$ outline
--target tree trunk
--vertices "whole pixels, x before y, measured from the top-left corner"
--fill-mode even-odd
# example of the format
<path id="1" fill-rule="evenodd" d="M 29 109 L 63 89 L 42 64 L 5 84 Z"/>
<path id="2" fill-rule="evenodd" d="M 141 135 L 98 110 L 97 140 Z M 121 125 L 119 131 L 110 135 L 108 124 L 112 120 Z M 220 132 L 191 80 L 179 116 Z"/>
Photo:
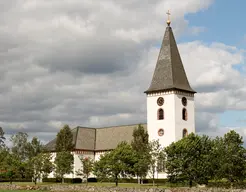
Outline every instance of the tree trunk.
<path id="1" fill-rule="evenodd" d="M 189 182 L 189 186 L 191 189 L 192 185 L 192 180 L 190 180 Z"/>
<path id="2" fill-rule="evenodd" d="M 154 178 L 154 173 L 152 176 L 153 187 L 155 185 Z"/>
<path id="3" fill-rule="evenodd" d="M 118 176 L 116 174 L 115 179 L 116 188 L 118 185 Z"/>
<path id="4" fill-rule="evenodd" d="M 64 177 L 62 177 L 62 183 L 64 183 Z"/>

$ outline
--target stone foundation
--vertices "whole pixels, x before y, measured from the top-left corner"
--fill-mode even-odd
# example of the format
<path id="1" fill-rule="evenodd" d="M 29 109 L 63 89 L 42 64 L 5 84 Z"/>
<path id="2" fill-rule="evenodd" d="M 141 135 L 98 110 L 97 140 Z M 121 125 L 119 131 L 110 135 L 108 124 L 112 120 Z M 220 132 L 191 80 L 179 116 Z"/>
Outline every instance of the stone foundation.
<path id="1" fill-rule="evenodd" d="M 119 188 L 113 187 L 98 187 L 94 186 L 76 185 L 77 184 L 73 185 L 60 184 L 52 185 L 32 186 L 21 186 L 13 184 L 12 185 L 8 184 L 0 184 L 0 191 L 3 190 L 38 190 L 42 191 L 65 192 L 74 192 L 78 191 L 89 192 L 246 192 L 246 190 L 240 189 L 232 189 L 234 190 L 229 189 L 209 188 L 172 188 L 168 189 L 160 188 L 129 188 L 117 187 Z"/>

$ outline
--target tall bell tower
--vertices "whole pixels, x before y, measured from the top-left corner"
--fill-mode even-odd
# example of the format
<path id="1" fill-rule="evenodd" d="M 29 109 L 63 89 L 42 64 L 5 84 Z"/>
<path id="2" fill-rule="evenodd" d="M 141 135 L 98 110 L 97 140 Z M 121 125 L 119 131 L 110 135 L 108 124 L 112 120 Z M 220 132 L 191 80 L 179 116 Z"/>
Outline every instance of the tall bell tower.
<path id="1" fill-rule="evenodd" d="M 150 86 L 145 92 L 147 96 L 147 127 L 150 140 L 159 139 L 160 144 L 165 147 L 181 139 L 190 133 L 195 131 L 195 123 L 194 100 L 194 95 L 196 92 L 191 88 L 185 72 L 172 29 L 170 26 L 170 19 L 168 19 L 166 29 L 160 50 L 156 65 Z"/>

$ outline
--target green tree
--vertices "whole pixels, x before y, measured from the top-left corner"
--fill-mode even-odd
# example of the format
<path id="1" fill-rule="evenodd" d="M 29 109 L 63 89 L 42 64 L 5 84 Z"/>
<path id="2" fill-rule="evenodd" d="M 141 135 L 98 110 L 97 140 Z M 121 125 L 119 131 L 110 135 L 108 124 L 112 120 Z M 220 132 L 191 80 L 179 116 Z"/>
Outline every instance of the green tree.
<path id="1" fill-rule="evenodd" d="M 6 138 L 4 136 L 5 133 L 4 132 L 1 126 L 0 128 L 0 148 L 3 148 L 5 146 L 5 142 L 4 144 Z"/>
<path id="2" fill-rule="evenodd" d="M 94 174 L 99 177 L 110 177 L 114 178 L 116 186 L 118 186 L 118 181 L 119 177 L 121 177 L 125 178 L 130 176 L 134 176 L 134 165 L 136 162 L 136 157 L 133 150 L 131 146 L 125 142 L 121 142 L 115 149 L 101 156 L 99 161 L 95 162 L 94 170 Z"/>
<path id="3" fill-rule="evenodd" d="M 131 145 L 136 155 L 137 161 L 134 165 L 134 171 L 139 179 L 141 179 L 137 181 L 141 184 L 142 183 L 142 179 L 145 178 L 148 172 L 148 169 L 150 161 L 149 144 L 149 136 L 147 132 L 143 127 L 142 125 L 138 125 L 138 126 L 133 132 L 133 139 L 131 143 Z"/>
<path id="4" fill-rule="evenodd" d="M 11 136 L 10 140 L 12 143 L 12 147 L 11 149 L 13 154 L 15 154 L 20 161 L 24 161 L 27 160 L 28 154 L 27 145 L 28 147 L 28 134 L 23 132 L 20 132 L 16 133 L 17 134 Z"/>
<path id="5" fill-rule="evenodd" d="M 152 179 L 153 185 L 155 184 L 155 177 L 156 173 L 158 175 L 159 170 L 158 167 L 158 163 L 163 163 L 165 160 L 165 155 L 164 150 L 161 146 L 159 142 L 159 140 L 154 140 L 149 143 L 150 153 L 149 151 L 150 157 L 148 169 Z"/>
<path id="6" fill-rule="evenodd" d="M 225 178 L 233 185 L 234 182 L 238 182 L 243 180 L 245 177 L 246 159 L 245 152 L 246 152 L 243 146 L 243 139 L 239 134 L 234 131 L 229 131 L 231 132 L 226 133 L 223 138 L 217 138 L 213 149 L 212 152 L 214 158 L 213 165 L 215 169 L 216 167 L 215 177 L 216 179 L 220 179 Z"/>
<path id="7" fill-rule="evenodd" d="M 62 178 L 62 182 L 64 182 L 64 175 L 67 174 L 72 173 L 73 169 L 74 158 L 72 153 L 70 152 L 72 151 L 74 147 L 73 142 L 73 135 L 68 125 L 65 125 L 60 131 L 57 135 L 56 140 L 56 151 L 55 166 L 55 170 L 56 176 Z"/>
<path id="8" fill-rule="evenodd" d="M 36 184 L 38 179 L 40 180 L 41 179 L 47 177 L 48 174 L 52 172 L 53 168 L 53 165 L 51 161 L 51 154 L 49 153 L 39 153 L 39 154 L 33 157 L 30 161 L 30 167 L 32 175 L 33 180 L 36 186 Z"/>
<path id="9" fill-rule="evenodd" d="M 58 133 L 56 139 L 56 150 L 57 152 L 64 151 L 69 151 L 73 150 L 74 146 L 73 141 L 73 135 L 69 126 L 68 125 L 64 125 L 64 126 Z"/>
<path id="10" fill-rule="evenodd" d="M 64 151 L 56 153 L 56 156 L 54 164 L 55 164 L 55 173 L 57 178 L 61 178 L 62 179 L 62 183 L 64 183 L 64 176 L 65 174 L 69 174 L 73 172 L 73 168 L 74 158 L 72 154 L 68 151 Z"/>
<path id="11" fill-rule="evenodd" d="M 208 136 L 199 136 L 192 133 L 175 143 L 173 143 L 165 149 L 166 154 L 167 158 L 166 163 L 166 168 L 170 181 L 189 181 L 190 188 L 194 182 L 201 184 L 207 184 L 209 179 L 211 178 L 211 174 L 212 170 L 210 153 L 213 146 L 211 140 Z"/>
<path id="12" fill-rule="evenodd" d="M 18 174 L 18 169 L 20 162 L 18 158 L 15 154 L 9 153 L 5 153 L 6 156 L 5 157 L 1 165 L 1 170 L 2 168 L 4 172 L 5 171 L 6 176 L 10 179 L 10 184 L 12 184 L 13 178 L 15 178 Z"/>
<path id="13" fill-rule="evenodd" d="M 27 144 L 27 155 L 29 160 L 30 160 L 34 157 L 35 157 L 39 154 L 44 151 L 44 147 L 41 142 L 37 137 L 33 137 L 30 143 L 29 141 Z"/>
<path id="14" fill-rule="evenodd" d="M 80 176 L 83 176 L 86 180 L 86 186 L 88 183 L 88 178 L 91 173 L 93 170 L 93 160 L 91 158 L 85 157 L 86 158 L 81 157 L 80 159 L 82 166 L 82 168 L 77 171 L 76 174 Z"/>

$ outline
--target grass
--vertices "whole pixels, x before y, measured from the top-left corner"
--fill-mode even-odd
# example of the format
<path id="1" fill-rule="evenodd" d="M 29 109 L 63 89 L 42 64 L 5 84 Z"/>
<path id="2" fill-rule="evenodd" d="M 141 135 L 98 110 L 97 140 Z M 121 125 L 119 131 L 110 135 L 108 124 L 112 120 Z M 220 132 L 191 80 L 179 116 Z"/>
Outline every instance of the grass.
<path id="1" fill-rule="evenodd" d="M 152 188 L 153 186 L 152 183 L 144 184 L 140 185 L 136 183 L 118 183 L 118 187 L 129 188 Z M 96 182 L 94 183 L 88 183 L 88 186 L 103 187 L 115 187 L 115 183 L 100 182 Z M 73 184 L 63 183 L 65 184 L 57 183 L 48 182 L 46 183 L 37 183 L 38 186 L 46 185 L 87 185 L 84 183 Z M 34 186 L 35 184 L 31 182 L 14 182 L 11 184 L 15 184 L 21 186 Z M 164 184 L 158 184 L 153 187 L 168 188 L 167 187 L 169 188 L 173 186 L 170 186 L 170 184 L 166 184 L 162 183 Z M 5 184 L 7 184 L 6 182 Z"/>
<path id="2" fill-rule="evenodd" d="M 1 190 L 1 192 L 30 192 L 30 190 Z M 42 192 L 40 191 L 34 191 L 37 192 Z M 44 192 L 46 191 L 41 191 Z M 47 192 L 48 192 L 48 191 L 47 190 Z"/>

